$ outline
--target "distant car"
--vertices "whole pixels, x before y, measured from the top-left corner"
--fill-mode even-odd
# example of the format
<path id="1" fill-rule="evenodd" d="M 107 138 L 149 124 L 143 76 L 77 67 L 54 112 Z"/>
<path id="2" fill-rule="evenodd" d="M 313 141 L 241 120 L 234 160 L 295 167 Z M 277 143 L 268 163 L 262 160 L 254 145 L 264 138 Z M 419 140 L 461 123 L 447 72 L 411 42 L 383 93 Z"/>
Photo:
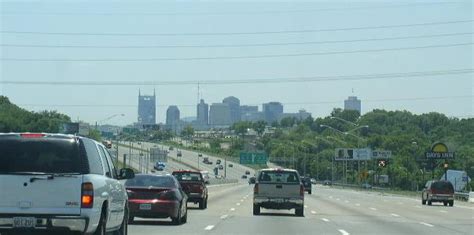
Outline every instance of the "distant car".
<path id="1" fill-rule="evenodd" d="M 154 169 L 159 171 L 163 171 L 164 170 L 166 166 L 165 163 L 158 161 L 160 162 L 156 162 L 154 166 Z"/>
<path id="2" fill-rule="evenodd" d="M 451 208 L 454 204 L 454 188 L 451 182 L 447 181 L 433 181 L 433 180 L 427 182 L 422 192 L 422 204 L 425 205 L 425 204 L 432 205 L 432 202 L 442 202 L 445 206 L 449 205 Z"/>
<path id="3" fill-rule="evenodd" d="M 310 180 L 312 184 L 317 184 L 317 180 L 313 178 L 310 179 Z"/>
<path id="4" fill-rule="evenodd" d="M 210 180 L 209 172 L 207 171 L 201 171 L 201 173 L 203 177 L 204 182 L 205 184 L 209 184 L 209 178 Z"/>
<path id="5" fill-rule="evenodd" d="M 303 183 L 304 189 L 307 193 L 308 191 L 308 194 L 312 194 L 312 186 L 311 179 L 308 177 L 301 177 L 302 185 Z"/>
<path id="6" fill-rule="evenodd" d="M 323 180 L 323 185 L 330 186 L 332 185 L 332 182 L 329 180 L 325 180 L 324 182 Z"/>
<path id="7" fill-rule="evenodd" d="M 181 186 L 184 191 L 188 196 L 188 201 L 198 205 L 199 202 L 199 209 L 203 209 L 207 208 L 208 196 L 208 190 L 206 186 L 201 172 L 197 171 L 190 171 L 184 170 L 182 171 L 174 171 L 172 174 L 179 182 Z"/>
<path id="8" fill-rule="evenodd" d="M 182 157 L 182 155 L 181 151 L 178 151 L 177 153 L 177 157 Z"/>
<path id="9" fill-rule="evenodd" d="M 216 162 L 216 164 L 221 164 L 221 160 L 219 158 Z"/>
<path id="10" fill-rule="evenodd" d="M 112 147 L 112 142 L 109 140 L 104 141 L 102 142 L 105 147 L 109 149 L 113 148 Z"/>
<path id="11" fill-rule="evenodd" d="M 263 169 L 258 171 L 254 188 L 253 201 L 253 215 L 260 215 L 260 208 L 273 209 L 287 209 L 285 210 L 295 209 L 295 216 L 304 217 L 304 187 L 296 170 L 288 169 L 272 168 L 270 169 Z"/>
<path id="12" fill-rule="evenodd" d="M 256 180 L 256 177 L 252 176 L 253 177 L 250 177 L 248 181 L 250 185 L 251 184 L 255 184 Z"/>
<path id="13" fill-rule="evenodd" d="M 187 222 L 187 203 L 188 197 L 181 189 L 179 182 L 172 175 L 159 175 L 137 174 L 134 179 L 130 179 L 125 182 L 125 186 L 127 190 L 130 214 L 129 217 L 129 223 L 133 223 L 134 217 L 151 218 L 172 218 L 172 223 L 177 225 Z"/>
<path id="14" fill-rule="evenodd" d="M 168 150 L 171 151 L 175 150 L 174 149 L 173 145 L 172 147 L 171 145 Z"/>
<path id="15" fill-rule="evenodd" d="M 229 167 L 233 167 L 233 164 L 228 164 Z"/>
<path id="16" fill-rule="evenodd" d="M 367 183 L 364 183 L 360 186 L 364 189 L 372 189 L 372 185 L 371 185 Z"/>
<path id="17" fill-rule="evenodd" d="M 202 153 L 198 153 L 198 157 L 202 157 L 203 156 Z"/>
<path id="18" fill-rule="evenodd" d="M 248 170 L 246 170 L 245 173 L 246 175 L 250 175 L 250 171 Z"/>
<path id="19" fill-rule="evenodd" d="M 247 175 L 242 175 L 241 179 L 242 178 L 243 179 L 247 179 Z"/>
<path id="20" fill-rule="evenodd" d="M 219 165 L 218 168 L 219 170 L 223 170 L 224 168 L 224 166 L 223 165 Z"/>

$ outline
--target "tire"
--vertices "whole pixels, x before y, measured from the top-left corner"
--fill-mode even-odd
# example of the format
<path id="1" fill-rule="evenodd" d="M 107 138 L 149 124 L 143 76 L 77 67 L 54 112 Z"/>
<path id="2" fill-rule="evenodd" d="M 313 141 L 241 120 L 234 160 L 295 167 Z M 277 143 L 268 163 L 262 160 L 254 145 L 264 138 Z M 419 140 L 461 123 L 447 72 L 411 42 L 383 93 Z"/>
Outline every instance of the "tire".
<path id="1" fill-rule="evenodd" d="M 301 207 L 295 208 L 295 215 L 299 217 L 304 217 L 304 208 L 302 205 Z"/>
<path id="2" fill-rule="evenodd" d="M 181 213 L 181 204 L 180 207 L 178 211 L 178 214 L 176 218 L 171 218 L 172 220 L 172 224 L 176 225 L 180 225 L 181 223 L 181 216 L 182 218 Z"/>
<path id="3" fill-rule="evenodd" d="M 126 206 L 124 216 L 120 229 L 117 229 L 119 230 L 113 232 L 113 235 L 127 235 L 128 233 L 128 225 L 130 217 L 129 216 L 128 208 Z"/>
<path id="4" fill-rule="evenodd" d="M 448 204 L 447 200 L 446 202 L 445 200 L 443 203 L 444 206 L 447 206 Z"/>
<path id="5" fill-rule="evenodd" d="M 422 198 L 422 205 L 426 205 L 426 200 L 423 200 Z"/>
<path id="6" fill-rule="evenodd" d="M 207 197 L 204 203 L 204 208 L 207 209 L 208 205 L 208 200 Z"/>
<path id="7" fill-rule="evenodd" d="M 203 199 L 202 198 L 199 202 L 199 209 L 205 209 L 205 200 Z"/>
<path id="8" fill-rule="evenodd" d="M 102 210 L 101 217 L 100 217 L 98 226 L 96 230 L 93 234 L 96 235 L 106 235 L 106 224 L 107 220 L 106 215 L 106 210 L 104 207 Z"/>
<path id="9" fill-rule="evenodd" d="M 454 201 L 450 200 L 452 201 L 449 201 L 449 206 L 452 207 L 454 206 Z"/>
<path id="10" fill-rule="evenodd" d="M 181 219 L 181 224 L 187 223 L 187 218 L 188 214 L 186 213 L 188 213 L 187 208 L 186 206 L 186 210 L 185 208 L 186 211 L 185 214 Z"/>
<path id="11" fill-rule="evenodd" d="M 260 206 L 256 205 L 253 205 L 253 215 L 260 215 Z"/>
<path id="12" fill-rule="evenodd" d="M 432 201 L 430 200 L 428 200 L 427 203 L 430 207 L 432 205 Z"/>
<path id="13" fill-rule="evenodd" d="M 134 222 L 134 216 L 129 216 L 128 221 L 129 224 L 133 224 Z"/>
<path id="14" fill-rule="evenodd" d="M 311 195 L 312 193 L 311 189 L 309 192 L 308 190 L 308 194 Z"/>

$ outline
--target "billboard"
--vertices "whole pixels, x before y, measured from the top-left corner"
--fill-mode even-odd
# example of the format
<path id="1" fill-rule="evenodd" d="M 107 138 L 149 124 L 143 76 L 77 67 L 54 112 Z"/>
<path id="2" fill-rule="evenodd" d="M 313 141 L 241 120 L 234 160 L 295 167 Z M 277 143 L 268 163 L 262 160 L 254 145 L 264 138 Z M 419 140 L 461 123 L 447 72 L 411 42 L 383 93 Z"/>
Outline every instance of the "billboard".
<path id="1" fill-rule="evenodd" d="M 392 157 L 392 153 L 391 151 L 383 150 L 373 150 L 372 153 L 372 159 L 387 159 Z"/>
<path id="2" fill-rule="evenodd" d="M 368 148 L 336 148 L 335 154 L 335 158 L 333 158 L 337 161 L 361 161 L 370 160 L 372 155 L 370 149 Z"/>

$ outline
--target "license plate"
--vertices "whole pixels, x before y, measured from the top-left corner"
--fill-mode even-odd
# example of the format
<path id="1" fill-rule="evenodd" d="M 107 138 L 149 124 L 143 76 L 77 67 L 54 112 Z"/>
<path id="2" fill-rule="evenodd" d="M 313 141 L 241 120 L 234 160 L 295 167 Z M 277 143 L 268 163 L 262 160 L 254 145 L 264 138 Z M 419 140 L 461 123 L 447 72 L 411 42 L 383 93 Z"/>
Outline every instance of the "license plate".
<path id="1" fill-rule="evenodd" d="M 151 204 L 140 204 L 139 207 L 140 210 L 151 210 Z"/>
<path id="2" fill-rule="evenodd" d="M 36 218 L 32 217 L 14 217 L 13 220 L 13 227 L 16 228 L 34 228 L 36 225 Z"/>

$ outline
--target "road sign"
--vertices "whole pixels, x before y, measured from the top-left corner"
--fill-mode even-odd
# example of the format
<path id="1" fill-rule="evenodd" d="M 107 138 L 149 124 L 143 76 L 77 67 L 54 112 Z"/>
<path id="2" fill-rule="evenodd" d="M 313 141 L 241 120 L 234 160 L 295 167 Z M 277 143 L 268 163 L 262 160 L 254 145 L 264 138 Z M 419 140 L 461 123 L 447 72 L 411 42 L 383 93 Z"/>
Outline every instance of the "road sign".
<path id="1" fill-rule="evenodd" d="M 392 153 L 391 151 L 383 150 L 372 150 L 372 159 L 387 159 L 392 157 Z"/>
<path id="2" fill-rule="evenodd" d="M 453 159 L 456 157 L 455 156 L 454 152 L 449 152 L 447 145 L 443 144 L 445 143 L 438 142 L 434 144 L 433 144 L 431 148 L 431 151 L 425 153 L 425 157 L 428 159 Z"/>
<path id="3" fill-rule="evenodd" d="M 357 161 L 361 161 L 370 160 L 371 158 L 371 150 L 368 148 L 363 148 L 359 149 L 355 148 L 336 148 L 335 156 L 335 160 L 338 161 L 342 161 L 340 160 L 347 161 L 353 161 L 351 160 Z"/>
<path id="4" fill-rule="evenodd" d="M 241 152 L 240 155 L 240 164 L 260 164 L 262 165 L 267 163 L 267 158 L 268 160 L 267 154 L 264 152 Z"/>

